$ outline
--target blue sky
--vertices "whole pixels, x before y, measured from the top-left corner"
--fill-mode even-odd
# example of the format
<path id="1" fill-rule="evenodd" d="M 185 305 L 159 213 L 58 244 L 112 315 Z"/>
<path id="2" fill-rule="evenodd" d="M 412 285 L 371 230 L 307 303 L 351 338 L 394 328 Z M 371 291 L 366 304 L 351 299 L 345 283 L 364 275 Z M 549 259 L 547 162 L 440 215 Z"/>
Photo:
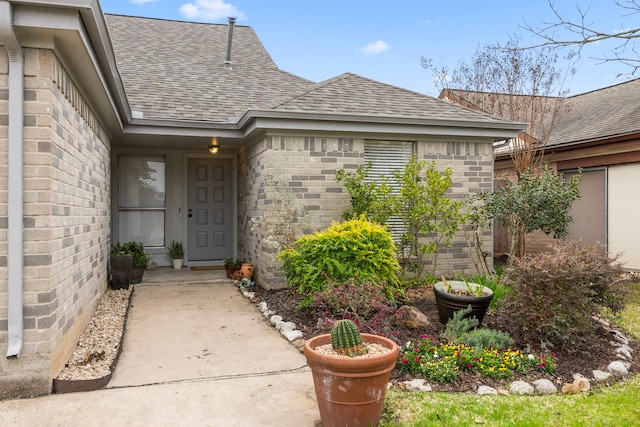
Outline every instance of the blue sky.
<path id="1" fill-rule="evenodd" d="M 432 58 L 436 64 L 447 64 L 452 68 L 461 60 L 469 60 L 480 45 L 508 42 L 509 35 L 519 35 L 524 44 L 535 44 L 536 39 L 520 27 L 527 23 L 535 26 L 555 18 L 547 0 L 531 0 L 524 2 L 509 0 L 461 0 L 453 1 L 431 0 L 396 0 L 392 1 L 364 0 L 325 0 L 321 1 L 289 0 L 100 0 L 102 10 L 106 13 L 200 22 L 226 23 L 229 16 L 237 17 L 237 24 L 251 26 L 281 69 L 317 82 L 348 72 L 434 96 L 438 94 L 430 72 L 420 66 L 420 57 Z M 588 57 L 598 56 L 616 46 L 612 41 L 584 48 L 580 59 L 575 65 L 576 73 L 567 85 L 570 95 L 589 91 L 625 81 L 628 77 L 616 77 L 630 71 L 619 63 L 600 64 Z M 625 17 L 612 0 L 553 0 L 563 16 L 579 20 L 577 5 L 583 10 L 590 8 L 586 18 L 594 27 L 613 32 L 623 28 L 638 27 L 640 15 Z"/>

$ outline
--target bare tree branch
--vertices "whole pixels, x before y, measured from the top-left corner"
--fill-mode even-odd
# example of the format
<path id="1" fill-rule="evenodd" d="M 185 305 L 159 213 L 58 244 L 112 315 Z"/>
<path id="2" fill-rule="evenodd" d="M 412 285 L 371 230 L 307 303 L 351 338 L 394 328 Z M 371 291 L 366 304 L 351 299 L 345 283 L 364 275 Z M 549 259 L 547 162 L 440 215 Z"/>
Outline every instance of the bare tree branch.
<path id="1" fill-rule="evenodd" d="M 611 50 L 610 54 L 605 54 L 599 57 L 590 58 L 603 62 L 618 62 L 630 67 L 632 76 L 640 69 L 640 54 L 636 48 L 635 41 L 640 38 L 640 27 L 626 29 L 621 25 L 620 31 L 611 32 L 597 29 L 594 22 L 586 20 L 591 8 L 583 9 L 576 5 L 579 17 L 575 21 L 563 17 L 553 3 L 549 0 L 549 6 L 555 16 L 555 20 L 551 22 L 542 22 L 542 27 L 535 27 L 525 22 L 521 27 L 543 40 L 543 42 L 526 47 L 525 49 L 534 49 L 553 46 L 560 47 L 576 47 L 578 56 L 582 53 L 582 49 L 588 45 L 608 40 L 616 40 L 620 43 Z M 614 0 L 615 5 L 623 10 L 622 17 L 626 17 L 640 13 L 640 0 Z M 564 36 L 558 34 L 558 32 L 567 34 Z"/>

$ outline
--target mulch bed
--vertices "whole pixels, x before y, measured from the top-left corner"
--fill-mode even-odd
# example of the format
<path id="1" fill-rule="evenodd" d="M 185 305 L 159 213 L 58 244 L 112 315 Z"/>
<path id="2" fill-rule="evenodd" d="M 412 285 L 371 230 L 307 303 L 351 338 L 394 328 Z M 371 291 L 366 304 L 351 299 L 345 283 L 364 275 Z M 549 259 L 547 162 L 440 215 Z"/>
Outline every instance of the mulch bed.
<path id="1" fill-rule="evenodd" d="M 607 372 L 607 365 L 617 359 L 615 349 L 611 344 L 611 333 L 599 324 L 595 335 L 580 340 L 580 344 L 570 352 L 554 352 L 557 360 L 557 369 L 555 375 L 533 374 L 525 375 L 517 373 L 510 380 L 495 380 L 484 378 L 476 373 L 462 372 L 454 383 L 442 383 L 430 382 L 434 391 L 476 393 L 478 386 L 484 385 L 507 390 L 509 383 L 515 380 L 533 381 L 540 378 L 549 378 L 560 389 L 565 382 L 572 382 L 574 374 L 579 373 L 588 378 L 592 376 L 592 371 L 598 369 Z M 327 331 L 318 328 L 318 319 L 313 317 L 309 310 L 296 310 L 301 298 L 293 289 L 266 290 L 260 286 L 253 286 L 250 291 L 255 293 L 257 300 L 266 302 L 269 310 L 296 324 L 298 330 L 302 331 L 306 339 Z M 409 341 L 419 341 L 424 334 L 439 340 L 445 326 L 439 322 L 432 290 L 426 286 L 423 290 L 424 298 L 416 306 L 430 319 L 430 326 L 420 330 L 401 329 L 395 328 L 398 333 L 397 341 L 400 346 Z M 527 347 L 508 329 L 509 319 L 501 317 L 494 313 L 488 312 L 481 326 L 508 331 L 515 340 L 513 348 L 525 351 Z M 630 372 L 634 373 L 638 371 L 638 364 L 637 360 L 640 355 L 640 344 L 630 339 L 630 345 L 634 350 L 635 357 Z M 392 373 L 391 380 L 397 382 L 412 379 L 409 375 L 396 369 Z"/>

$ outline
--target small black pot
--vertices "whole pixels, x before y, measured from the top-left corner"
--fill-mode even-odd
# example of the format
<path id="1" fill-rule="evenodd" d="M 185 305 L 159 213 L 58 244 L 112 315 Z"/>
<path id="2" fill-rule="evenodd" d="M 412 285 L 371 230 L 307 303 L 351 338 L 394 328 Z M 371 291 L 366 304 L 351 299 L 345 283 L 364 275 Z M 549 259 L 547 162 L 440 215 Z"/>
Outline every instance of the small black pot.
<path id="1" fill-rule="evenodd" d="M 478 320 L 480 325 L 484 317 L 493 297 L 493 292 L 490 288 L 474 283 L 469 284 L 474 291 L 479 286 L 483 288 L 482 296 L 469 296 L 456 294 L 444 291 L 444 282 L 437 282 L 434 286 L 434 291 L 440 322 L 446 324 L 448 320 L 452 318 L 455 312 L 466 308 L 471 304 L 472 311 L 463 317 L 466 318 L 475 316 Z M 467 285 L 462 281 L 447 281 L 453 290 L 467 291 Z"/>
<path id="2" fill-rule="evenodd" d="M 131 280 L 131 284 L 138 284 L 142 282 L 143 277 L 145 269 L 145 267 L 133 267 L 132 271 Z"/>

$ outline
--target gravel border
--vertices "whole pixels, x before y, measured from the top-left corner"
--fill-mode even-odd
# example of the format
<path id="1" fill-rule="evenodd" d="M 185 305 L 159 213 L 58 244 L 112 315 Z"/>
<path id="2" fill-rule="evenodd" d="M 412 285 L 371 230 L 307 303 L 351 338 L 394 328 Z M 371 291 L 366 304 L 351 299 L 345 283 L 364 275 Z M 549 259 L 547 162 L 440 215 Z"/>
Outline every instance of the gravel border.
<path id="1" fill-rule="evenodd" d="M 102 297 L 95 313 L 79 339 L 75 349 L 62 371 L 54 380 L 65 381 L 94 380 L 109 376 L 114 368 L 120 353 L 127 315 L 131 297 L 134 287 L 130 285 L 129 289 L 108 289 Z"/>

